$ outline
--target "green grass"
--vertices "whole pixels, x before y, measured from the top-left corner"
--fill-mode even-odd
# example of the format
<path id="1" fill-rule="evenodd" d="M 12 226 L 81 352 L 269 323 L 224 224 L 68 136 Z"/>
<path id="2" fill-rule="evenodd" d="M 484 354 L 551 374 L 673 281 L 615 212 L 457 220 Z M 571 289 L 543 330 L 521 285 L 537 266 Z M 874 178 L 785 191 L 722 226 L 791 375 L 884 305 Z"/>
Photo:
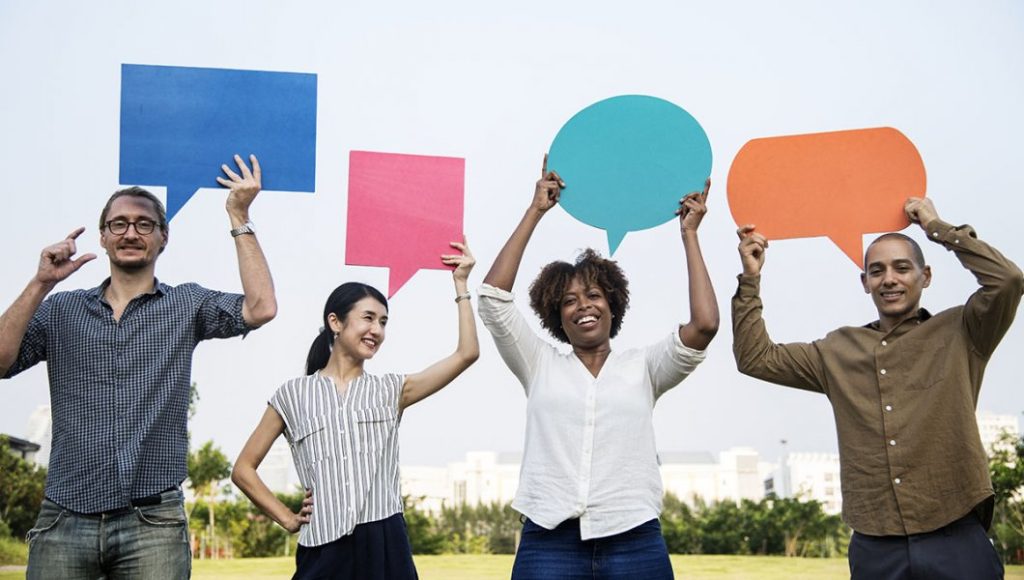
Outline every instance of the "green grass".
<path id="1" fill-rule="evenodd" d="M 671 556 L 677 579 L 691 579 L 740 580 L 744 579 L 775 580 L 845 579 L 850 577 L 846 558 L 816 559 L 746 556 Z M 508 579 L 514 557 L 504 555 L 482 556 L 441 555 L 414 557 L 421 580 L 475 580 Z M 252 580 L 289 578 L 294 571 L 293 559 L 288 558 L 193 561 L 193 578 L 197 580 L 242 579 Z M 1007 567 L 1006 579 L 1024 580 L 1024 566 Z M 24 570 L 0 571 L 0 580 L 24 579 Z"/>

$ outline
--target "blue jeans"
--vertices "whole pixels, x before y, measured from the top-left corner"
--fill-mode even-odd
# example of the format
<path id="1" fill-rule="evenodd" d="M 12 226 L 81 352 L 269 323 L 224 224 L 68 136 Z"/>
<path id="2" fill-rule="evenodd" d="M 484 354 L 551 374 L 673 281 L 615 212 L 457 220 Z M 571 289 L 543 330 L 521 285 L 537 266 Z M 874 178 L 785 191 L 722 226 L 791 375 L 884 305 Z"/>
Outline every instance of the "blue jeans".
<path id="1" fill-rule="evenodd" d="M 191 552 L 182 492 L 176 489 L 160 494 L 160 503 L 95 514 L 82 514 L 68 510 L 45 498 L 34 528 L 28 532 L 29 552 L 27 580 L 159 579 L 164 580 L 188 579 L 191 572 Z"/>
<path id="2" fill-rule="evenodd" d="M 552 530 L 547 530 L 526 518 L 523 526 L 521 539 L 512 571 L 512 580 L 538 580 L 547 579 L 570 580 L 671 580 L 674 576 L 658 519 L 653 519 L 623 533 L 585 541 L 581 540 L 578 519 L 568 520 Z"/>

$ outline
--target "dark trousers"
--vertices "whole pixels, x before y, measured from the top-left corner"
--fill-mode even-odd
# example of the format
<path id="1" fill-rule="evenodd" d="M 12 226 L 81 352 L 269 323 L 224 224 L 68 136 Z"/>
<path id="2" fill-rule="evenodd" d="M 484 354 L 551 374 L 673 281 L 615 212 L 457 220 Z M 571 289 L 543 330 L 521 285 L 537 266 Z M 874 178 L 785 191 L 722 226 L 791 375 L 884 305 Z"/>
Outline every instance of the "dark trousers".
<path id="1" fill-rule="evenodd" d="M 907 536 L 871 536 L 854 532 L 849 548 L 849 563 L 852 580 L 978 580 L 1003 579 L 1004 568 L 978 517 L 973 513 L 935 531 Z"/>
<path id="2" fill-rule="evenodd" d="M 403 515 L 399 513 L 382 520 L 357 525 L 351 534 L 329 543 L 314 547 L 299 546 L 296 553 L 297 570 L 292 580 L 416 580 L 418 576 L 413 562 L 411 549 Z"/>
<path id="3" fill-rule="evenodd" d="M 547 530 L 526 518 L 523 526 L 521 540 L 512 571 L 512 580 L 671 580 L 674 576 L 658 519 L 653 519 L 630 530 L 612 536 L 582 541 L 578 519 L 567 520 L 552 530 Z"/>

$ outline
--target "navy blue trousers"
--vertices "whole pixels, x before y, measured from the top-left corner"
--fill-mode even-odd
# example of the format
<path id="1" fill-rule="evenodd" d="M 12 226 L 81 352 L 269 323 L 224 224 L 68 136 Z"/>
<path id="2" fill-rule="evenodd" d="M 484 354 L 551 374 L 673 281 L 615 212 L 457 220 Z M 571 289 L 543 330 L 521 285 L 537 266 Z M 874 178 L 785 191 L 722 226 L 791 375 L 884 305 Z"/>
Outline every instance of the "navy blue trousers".
<path id="1" fill-rule="evenodd" d="M 932 532 L 903 536 L 871 536 L 854 532 L 849 548 L 848 556 L 852 580 L 978 580 L 1003 579 L 1004 568 L 978 517 L 973 513 Z"/>
<path id="2" fill-rule="evenodd" d="M 312 547 L 299 546 L 296 553 L 297 570 L 292 580 L 416 580 L 418 576 L 412 558 L 411 548 L 403 515 L 399 513 L 379 521 L 357 525 L 351 534 L 324 545 Z"/>
<path id="3" fill-rule="evenodd" d="M 512 571 L 512 580 L 672 580 L 674 576 L 658 518 L 654 519 L 625 532 L 611 536 L 582 541 L 577 519 L 567 520 L 552 530 L 547 530 L 526 518 L 523 526 L 521 539 Z"/>

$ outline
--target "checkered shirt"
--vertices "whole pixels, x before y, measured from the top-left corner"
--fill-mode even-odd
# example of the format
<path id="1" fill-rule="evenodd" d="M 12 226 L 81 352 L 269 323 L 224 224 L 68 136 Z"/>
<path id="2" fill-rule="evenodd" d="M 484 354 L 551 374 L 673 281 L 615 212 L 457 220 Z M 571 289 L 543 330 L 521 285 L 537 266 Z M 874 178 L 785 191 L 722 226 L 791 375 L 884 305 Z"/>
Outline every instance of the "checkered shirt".
<path id="1" fill-rule="evenodd" d="M 148 496 L 181 483 L 186 477 L 188 401 L 193 350 L 201 340 L 245 335 L 249 329 L 242 317 L 243 295 L 212 291 L 191 283 L 173 287 L 157 282 L 153 291 L 132 299 L 117 322 L 103 294 L 109 279 L 96 288 L 55 293 L 45 300 L 32 317 L 16 360 L 5 378 L 11 377 L 43 360 L 48 362 L 53 435 L 45 493 L 50 500 L 75 512 L 92 513 L 128 506 L 131 499 Z"/>

